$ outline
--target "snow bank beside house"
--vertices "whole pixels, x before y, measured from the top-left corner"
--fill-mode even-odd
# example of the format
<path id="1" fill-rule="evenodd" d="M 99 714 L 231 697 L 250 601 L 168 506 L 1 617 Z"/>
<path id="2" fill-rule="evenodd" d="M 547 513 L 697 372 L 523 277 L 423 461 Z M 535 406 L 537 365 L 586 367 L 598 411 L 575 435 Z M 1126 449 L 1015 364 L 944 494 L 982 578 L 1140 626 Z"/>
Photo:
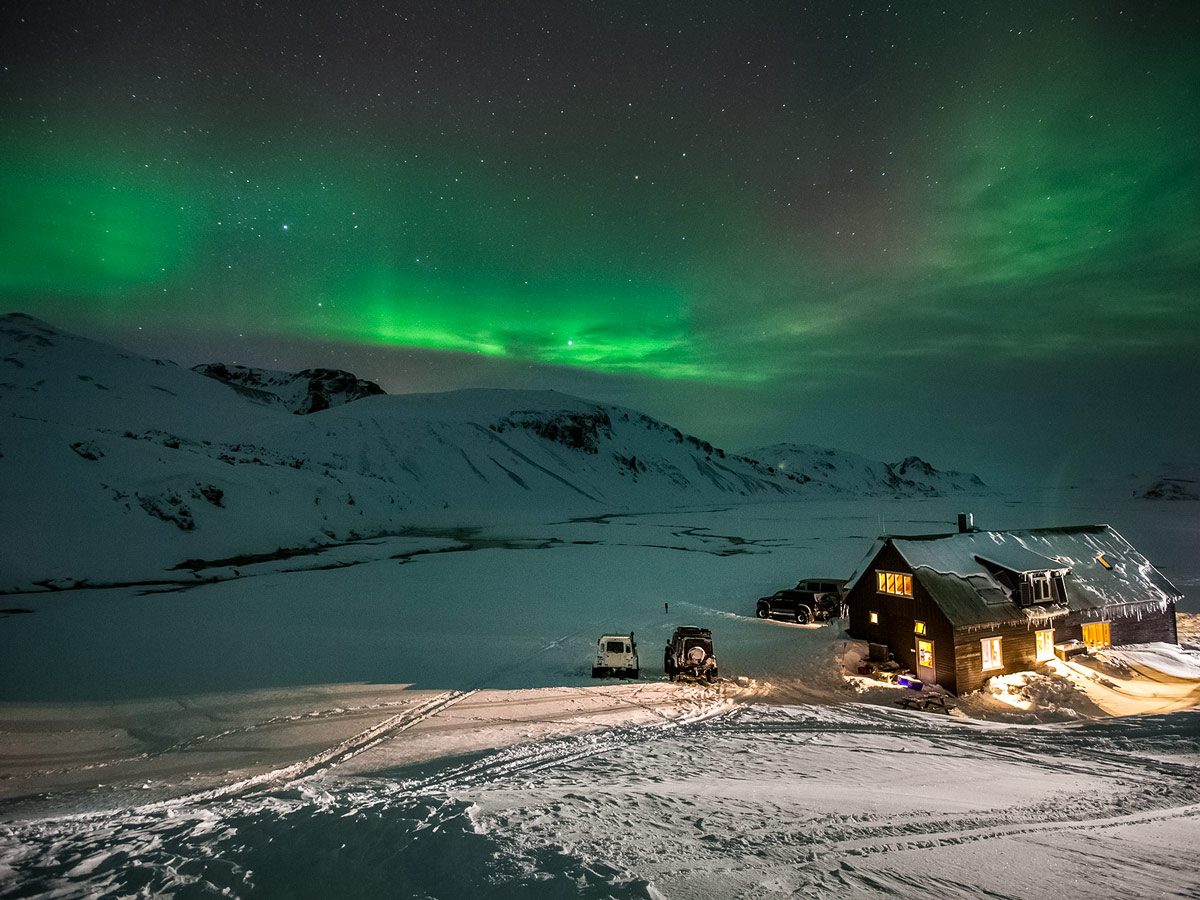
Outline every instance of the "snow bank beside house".
<path id="1" fill-rule="evenodd" d="M 1097 706 L 1069 675 L 1045 668 L 1036 672 L 1019 672 L 991 678 L 981 690 L 960 699 L 960 710 L 966 715 L 982 720 L 1053 722 L 1102 717 L 1106 714 Z"/>
<path id="2" fill-rule="evenodd" d="M 1102 650 L 1067 662 L 1052 660 L 1033 672 L 1012 673 L 991 678 L 983 689 L 960 699 L 960 710 L 979 719 L 997 718 L 1013 719 L 1004 707 L 1024 712 L 1037 721 L 1061 721 L 1075 719 L 1158 714 L 1200 707 L 1200 652 L 1168 644 L 1155 643 Z"/>
<path id="3" fill-rule="evenodd" d="M 1188 680 L 1200 680 L 1200 651 L 1163 643 L 1133 645 L 1111 648 L 1100 652 L 1101 658 L 1110 663 L 1138 669 L 1149 669 L 1171 677 Z"/>

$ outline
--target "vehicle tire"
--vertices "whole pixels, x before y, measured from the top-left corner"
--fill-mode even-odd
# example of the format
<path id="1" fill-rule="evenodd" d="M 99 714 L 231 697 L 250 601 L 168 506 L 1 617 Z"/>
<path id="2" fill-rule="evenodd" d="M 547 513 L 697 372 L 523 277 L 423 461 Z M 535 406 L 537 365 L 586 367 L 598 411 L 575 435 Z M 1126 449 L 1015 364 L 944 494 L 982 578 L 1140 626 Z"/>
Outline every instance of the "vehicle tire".
<path id="1" fill-rule="evenodd" d="M 639 670 L 635 668 L 635 669 L 628 670 L 630 679 L 637 680 L 639 677 Z"/>
<path id="2" fill-rule="evenodd" d="M 605 677 L 605 673 L 603 669 L 596 667 L 592 667 L 592 678 L 601 678 Z"/>
<path id="3" fill-rule="evenodd" d="M 756 612 L 757 617 L 763 619 L 769 618 L 771 614 L 770 606 L 765 604 L 757 607 Z"/>
<path id="4" fill-rule="evenodd" d="M 811 620 L 811 614 L 806 607 L 800 607 L 796 611 L 795 620 L 797 624 L 808 624 Z"/>
<path id="5" fill-rule="evenodd" d="M 707 673 L 706 677 L 709 684 L 715 683 L 718 677 L 718 672 L 716 669 L 712 669 Z"/>

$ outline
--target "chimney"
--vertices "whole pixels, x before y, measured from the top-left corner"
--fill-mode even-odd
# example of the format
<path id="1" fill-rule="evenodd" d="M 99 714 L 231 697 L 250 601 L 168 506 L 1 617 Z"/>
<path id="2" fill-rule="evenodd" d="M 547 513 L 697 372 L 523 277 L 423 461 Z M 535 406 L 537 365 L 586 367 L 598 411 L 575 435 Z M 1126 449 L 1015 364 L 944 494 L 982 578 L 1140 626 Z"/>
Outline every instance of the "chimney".
<path id="1" fill-rule="evenodd" d="M 958 533 L 968 533 L 974 531 L 973 520 L 973 515 L 969 513 L 959 513 L 957 517 L 958 529 Z"/>

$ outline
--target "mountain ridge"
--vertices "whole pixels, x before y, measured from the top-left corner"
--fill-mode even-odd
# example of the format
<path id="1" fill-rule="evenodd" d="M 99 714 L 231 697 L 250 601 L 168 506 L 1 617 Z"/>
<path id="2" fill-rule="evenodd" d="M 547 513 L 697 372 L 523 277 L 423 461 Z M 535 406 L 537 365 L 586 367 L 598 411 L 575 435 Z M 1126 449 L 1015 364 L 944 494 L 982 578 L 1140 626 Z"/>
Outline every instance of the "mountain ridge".
<path id="1" fill-rule="evenodd" d="M 918 456 L 910 456 L 896 463 L 881 462 L 847 451 L 834 450 L 810 444 L 781 443 L 745 451 L 748 457 L 769 461 L 777 468 L 784 471 L 804 471 L 815 484 L 825 485 L 837 492 L 857 493 L 872 496 L 939 496 L 947 494 L 985 492 L 988 486 L 975 474 L 937 469 Z"/>
<path id="2" fill-rule="evenodd" d="M 388 395 L 346 372 L 315 380 L 327 390 L 324 410 L 312 410 L 312 374 L 243 369 L 239 381 L 195 371 L 63 332 L 30 316 L 0 316 L 0 413 L 7 425 L 0 439 L 0 529 L 11 549 L 0 564 L 0 592 L 162 578 L 188 560 L 222 559 L 394 534 L 432 520 L 462 524 L 773 499 L 862 495 L 868 481 L 839 481 L 826 470 L 798 471 L 721 449 L 635 410 L 555 392 L 477 388 L 438 394 Z M 918 460 L 906 460 L 908 477 L 876 480 L 887 496 L 923 496 L 970 489 L 918 477 L 938 471 Z M 852 470 L 848 454 L 826 450 L 825 461 Z"/>

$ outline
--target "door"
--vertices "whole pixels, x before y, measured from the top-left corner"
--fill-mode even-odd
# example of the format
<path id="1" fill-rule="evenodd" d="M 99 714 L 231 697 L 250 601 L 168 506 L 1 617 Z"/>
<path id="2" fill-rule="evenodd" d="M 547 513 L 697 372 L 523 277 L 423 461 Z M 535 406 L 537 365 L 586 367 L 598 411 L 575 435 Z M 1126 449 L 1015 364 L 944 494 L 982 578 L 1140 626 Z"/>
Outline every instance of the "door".
<path id="1" fill-rule="evenodd" d="M 936 682 L 936 673 L 934 661 L 934 645 L 932 641 L 917 639 L 916 656 L 917 660 L 916 671 L 917 677 L 923 682 L 932 684 Z"/>

